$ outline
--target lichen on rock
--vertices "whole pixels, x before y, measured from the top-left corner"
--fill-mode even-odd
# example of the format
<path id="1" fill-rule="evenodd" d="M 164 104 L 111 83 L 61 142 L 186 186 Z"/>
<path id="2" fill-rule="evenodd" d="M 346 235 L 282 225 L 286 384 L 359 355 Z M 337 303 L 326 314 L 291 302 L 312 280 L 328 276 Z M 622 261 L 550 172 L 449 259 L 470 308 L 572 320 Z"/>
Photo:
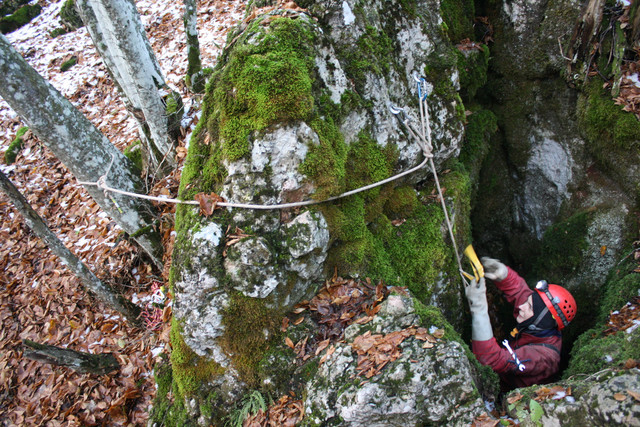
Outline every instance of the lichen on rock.
<path id="1" fill-rule="evenodd" d="M 435 424 L 446 422 L 456 425 L 466 425 L 483 410 L 484 406 L 472 378 L 471 366 L 460 344 L 453 340 L 443 339 L 429 347 L 414 337 L 407 338 L 400 345 L 401 356 L 390 362 L 375 376 L 366 379 L 358 369 L 359 356 L 351 349 L 355 339 L 367 331 L 377 334 L 387 334 L 421 324 L 420 320 L 414 309 L 412 298 L 392 293 L 383 303 L 380 310 L 371 322 L 363 325 L 354 324 L 345 329 L 345 342 L 337 344 L 335 350 L 320 367 L 315 376 L 307 385 L 305 405 L 307 418 L 304 425 L 322 425 L 326 424 L 346 426 L 364 425 L 379 426 L 397 426 Z"/>

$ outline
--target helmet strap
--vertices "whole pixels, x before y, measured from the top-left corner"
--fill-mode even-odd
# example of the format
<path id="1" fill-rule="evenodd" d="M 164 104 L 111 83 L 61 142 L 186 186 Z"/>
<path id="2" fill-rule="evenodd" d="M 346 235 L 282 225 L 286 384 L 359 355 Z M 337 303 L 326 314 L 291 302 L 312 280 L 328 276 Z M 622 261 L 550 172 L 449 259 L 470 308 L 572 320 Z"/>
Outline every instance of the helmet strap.
<path id="1" fill-rule="evenodd" d="M 569 322 L 566 318 L 563 311 L 561 310 L 555 297 L 554 298 L 548 289 L 548 288 L 543 291 L 553 306 L 562 323 L 565 327 L 569 324 Z"/>
<path id="2" fill-rule="evenodd" d="M 549 311 L 548 307 L 544 306 L 546 307 L 541 311 L 533 322 L 533 323 L 529 325 L 529 326 L 525 329 L 529 331 L 536 332 L 543 331 L 544 329 L 538 327 L 538 325 L 541 321 L 543 318 Z"/>

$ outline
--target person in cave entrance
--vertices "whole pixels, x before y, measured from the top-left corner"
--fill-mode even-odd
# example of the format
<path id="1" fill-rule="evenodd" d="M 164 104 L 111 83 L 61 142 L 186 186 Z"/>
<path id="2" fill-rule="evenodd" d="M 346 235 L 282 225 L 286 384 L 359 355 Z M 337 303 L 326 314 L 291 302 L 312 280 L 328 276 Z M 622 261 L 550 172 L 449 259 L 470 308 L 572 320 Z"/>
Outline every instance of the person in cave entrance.
<path id="1" fill-rule="evenodd" d="M 542 281 L 538 282 L 535 290 L 530 289 L 522 277 L 509 267 L 497 260 L 484 257 L 482 261 L 485 277 L 493 280 L 497 288 L 502 291 L 507 301 L 513 305 L 517 326 L 511 334 L 513 339 L 503 341 L 503 347 L 499 346 L 494 336 L 489 318 L 486 294 L 485 278 L 475 279 L 465 289 L 472 317 L 472 350 L 481 364 L 490 366 L 500 377 L 503 391 L 511 390 L 515 388 L 550 382 L 559 369 L 562 340 L 561 330 L 575 317 L 577 307 L 574 298 L 565 288 Z"/>

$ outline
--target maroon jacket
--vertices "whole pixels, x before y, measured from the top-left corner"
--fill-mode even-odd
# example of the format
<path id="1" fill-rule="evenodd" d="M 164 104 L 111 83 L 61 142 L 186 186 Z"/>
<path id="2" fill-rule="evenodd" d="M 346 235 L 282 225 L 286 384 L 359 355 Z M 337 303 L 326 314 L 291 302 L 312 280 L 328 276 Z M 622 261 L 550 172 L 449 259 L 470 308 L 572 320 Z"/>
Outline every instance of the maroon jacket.
<path id="1" fill-rule="evenodd" d="M 516 340 L 509 343 L 511 347 L 525 367 L 525 371 L 519 371 L 507 349 L 499 346 L 495 338 L 484 341 L 472 341 L 472 350 L 481 364 L 490 366 L 500 377 L 503 383 L 510 388 L 522 387 L 549 382 L 552 376 L 559 371 L 560 353 L 562 341 L 561 336 L 537 337 L 523 332 Z M 508 302 L 514 305 L 514 319 L 519 314 L 518 306 L 524 303 L 534 291 L 528 287 L 525 281 L 512 269 L 508 267 L 508 276 L 502 281 L 496 282 L 496 286 L 502 291 Z"/>

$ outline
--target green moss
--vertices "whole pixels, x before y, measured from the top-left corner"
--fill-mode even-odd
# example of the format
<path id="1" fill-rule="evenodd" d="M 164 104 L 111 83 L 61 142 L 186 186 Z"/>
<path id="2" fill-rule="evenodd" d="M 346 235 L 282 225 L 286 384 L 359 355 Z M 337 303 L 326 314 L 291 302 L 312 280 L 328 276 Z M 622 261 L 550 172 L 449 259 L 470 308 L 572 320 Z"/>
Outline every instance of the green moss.
<path id="1" fill-rule="evenodd" d="M 173 384 L 173 378 L 171 365 L 165 360 L 156 364 L 154 368 L 154 374 L 157 387 L 156 397 L 153 402 L 153 406 L 149 415 L 151 420 L 159 425 L 174 426 L 180 425 L 185 426 L 193 425 L 193 422 L 189 419 L 183 400 L 174 400 L 171 396 Z"/>
<path id="2" fill-rule="evenodd" d="M 38 4 L 34 4 L 32 5 L 28 4 L 21 7 L 12 14 L 4 17 L 0 18 L 0 32 L 3 34 L 7 34 L 14 31 L 23 26 L 40 14 L 42 7 Z"/>
<path id="3" fill-rule="evenodd" d="M 171 361 L 173 372 L 173 384 L 176 400 L 181 400 L 196 393 L 211 380 L 224 373 L 224 368 L 215 362 L 208 360 L 197 355 L 184 341 L 181 335 L 179 323 L 174 319 L 172 322 L 170 336 L 172 348 L 171 357 Z"/>
<path id="4" fill-rule="evenodd" d="M 609 93 L 601 88 L 601 84 L 594 80 L 585 89 L 585 95 L 579 103 L 579 120 L 586 133 L 589 148 L 599 159 L 603 159 L 611 150 L 615 150 L 623 155 L 628 150 L 633 149 L 637 150 L 640 143 L 640 121 L 631 113 L 623 111 L 621 106 L 615 105 Z"/>
<path id="5" fill-rule="evenodd" d="M 450 40 L 455 44 L 466 38 L 474 38 L 473 23 L 475 16 L 475 9 L 473 0 L 443 0 L 440 4 L 440 10 L 443 19 L 446 24 L 446 30 Z"/>
<path id="6" fill-rule="evenodd" d="M 393 39 L 383 31 L 372 26 L 366 25 L 364 34 L 358 40 L 354 46 L 337 46 L 338 55 L 345 59 L 345 72 L 352 79 L 355 84 L 356 90 L 363 94 L 366 81 L 366 74 L 371 73 L 380 76 L 389 72 L 392 61 L 392 55 L 395 50 L 395 45 Z"/>
<path id="7" fill-rule="evenodd" d="M 579 316 L 583 310 L 588 310 L 591 320 L 590 326 L 598 325 L 583 333 L 574 343 L 568 369 L 564 374 L 564 378 L 580 373 L 593 373 L 607 367 L 620 367 L 629 358 L 640 360 L 640 328 L 631 334 L 620 332 L 613 335 L 604 336 L 603 332 L 609 327 L 607 321 L 611 312 L 622 309 L 626 303 L 639 294 L 640 288 L 640 274 L 634 271 L 637 266 L 637 262 L 629 256 L 620 261 L 610 273 L 604 286 L 594 296 L 592 291 L 579 301 L 576 295 Z M 607 354 L 612 360 L 608 363 L 604 358 Z"/>
<path id="8" fill-rule="evenodd" d="M 209 133 L 219 139 L 224 158 L 236 161 L 248 153 L 250 133 L 259 131 L 276 122 L 303 120 L 309 117 L 313 107 L 310 72 L 313 66 L 311 53 L 314 37 L 299 20 L 284 18 L 276 18 L 270 25 L 267 32 L 255 22 L 252 30 L 246 31 L 242 37 L 251 37 L 258 42 L 257 45 L 247 43 L 233 50 L 224 66 L 223 70 L 214 75 L 215 84 L 210 99 L 213 104 L 208 122 Z"/>
<path id="9" fill-rule="evenodd" d="M 427 80 L 433 84 L 433 93 L 446 99 L 455 98 L 459 96 L 458 92 L 451 79 L 451 72 L 457 67 L 458 61 L 458 56 L 457 49 L 445 43 L 440 43 L 435 46 L 433 51 L 430 53 L 424 69 L 424 75 Z"/>
<path id="10" fill-rule="evenodd" d="M 312 119 L 314 102 L 311 93 L 311 72 L 315 64 L 311 55 L 314 37 L 302 19 L 275 18 L 268 27 L 261 25 L 259 20 L 254 21 L 243 33 L 231 35 L 239 46 L 227 51 L 214 71 L 202 70 L 210 77 L 203 102 L 203 115 L 193 135 L 181 181 L 180 197 L 189 199 L 199 192 L 218 191 L 227 174 L 223 164 L 224 160 L 238 160 L 249 153 L 250 141 L 254 134 L 276 123 Z"/>
<path id="11" fill-rule="evenodd" d="M 566 378 L 578 374 L 591 374 L 606 368 L 622 368 L 628 359 L 640 360 L 640 331 L 638 328 L 630 334 L 623 332 L 619 332 L 613 335 L 603 336 L 602 333 L 604 328 L 600 327 L 588 331 L 582 334 L 574 344 L 569 365 L 563 375 Z"/>
<path id="12" fill-rule="evenodd" d="M 264 301 L 258 298 L 251 298 L 238 293 L 232 293 L 229 306 L 223 312 L 222 322 L 225 328 L 225 333 L 220 339 L 220 344 L 231 357 L 234 365 L 243 381 L 252 386 L 258 385 L 259 378 L 258 373 L 259 364 L 274 338 L 279 335 L 280 320 L 283 314 L 266 307 Z"/>
<path id="13" fill-rule="evenodd" d="M 311 127 L 317 134 L 321 144 L 310 146 L 306 158 L 298 170 L 314 181 L 318 189 L 315 195 L 316 200 L 321 200 L 340 193 L 344 187 L 345 183 L 346 172 L 345 168 L 348 150 L 341 134 L 337 126 L 331 118 L 324 119 L 316 118 L 309 123 Z"/>
<path id="14" fill-rule="evenodd" d="M 535 270 L 546 277 L 553 278 L 567 277 L 572 275 L 581 265 L 583 258 L 583 254 L 587 247 L 588 243 L 586 239 L 589 225 L 592 216 L 592 212 L 588 211 L 583 211 L 575 214 L 566 220 L 557 222 L 548 228 L 543 235 L 542 244 L 542 252 L 535 266 Z"/>
<path id="15" fill-rule="evenodd" d="M 143 161 L 142 148 L 142 144 L 140 140 L 136 140 L 135 142 L 126 147 L 124 151 L 124 155 L 131 160 L 140 173 L 143 169 Z"/>
<path id="16" fill-rule="evenodd" d="M 633 297 L 638 295 L 640 290 L 640 274 L 631 270 L 621 270 L 625 267 L 620 267 L 621 271 L 608 280 L 604 292 L 604 297 L 600 303 L 600 319 L 604 319 L 609 313 L 622 307 L 626 302 L 630 301 Z"/>
<path id="17" fill-rule="evenodd" d="M 13 139 L 4 155 L 5 164 L 9 165 L 15 162 L 18 153 L 22 148 L 24 144 L 23 138 L 25 134 L 29 129 L 28 127 L 21 127 L 16 134 L 15 138 Z"/>
<path id="18" fill-rule="evenodd" d="M 61 64 L 60 69 L 61 72 L 65 72 L 72 68 L 73 66 L 77 64 L 77 58 L 76 56 L 72 56 L 71 58 L 65 61 Z"/>
<path id="19" fill-rule="evenodd" d="M 497 117 L 490 110 L 480 109 L 472 110 L 472 114 L 468 118 L 468 122 L 466 128 L 464 143 L 460 153 L 459 159 L 464 165 L 466 169 L 469 173 L 472 181 L 477 181 L 483 162 L 489 151 L 490 147 L 490 138 L 498 130 Z"/>
<path id="20" fill-rule="evenodd" d="M 406 186 L 397 187 L 387 201 L 384 208 L 385 215 L 393 219 L 397 219 L 412 215 L 414 211 L 418 206 L 418 195 L 415 189 L 411 186 L 406 185 Z"/>
<path id="21" fill-rule="evenodd" d="M 422 326 L 428 328 L 435 326 L 444 330 L 443 340 L 458 342 L 462 347 L 470 363 L 475 382 L 481 394 L 497 396 L 499 389 L 499 379 L 497 374 L 488 366 L 481 365 L 467 344 L 462 339 L 459 332 L 446 320 L 439 308 L 423 304 L 418 300 L 414 298 L 414 305 L 416 312 L 420 318 Z"/>
<path id="22" fill-rule="evenodd" d="M 55 38 L 61 35 L 67 34 L 68 32 L 65 27 L 60 27 L 50 31 L 49 35 L 51 38 Z"/>
<path id="23" fill-rule="evenodd" d="M 75 4 L 75 0 L 65 0 L 64 4 L 60 10 L 60 18 L 62 23 L 66 28 L 67 30 L 72 31 L 83 26 L 84 24 L 76 8 Z"/>
<path id="24" fill-rule="evenodd" d="M 456 49 L 457 58 L 458 56 L 457 67 L 459 73 L 460 83 L 465 99 L 470 99 L 474 97 L 479 89 L 485 85 L 487 81 L 487 76 L 490 53 L 488 46 L 483 45 L 481 51 L 475 50 L 462 52 Z"/>

